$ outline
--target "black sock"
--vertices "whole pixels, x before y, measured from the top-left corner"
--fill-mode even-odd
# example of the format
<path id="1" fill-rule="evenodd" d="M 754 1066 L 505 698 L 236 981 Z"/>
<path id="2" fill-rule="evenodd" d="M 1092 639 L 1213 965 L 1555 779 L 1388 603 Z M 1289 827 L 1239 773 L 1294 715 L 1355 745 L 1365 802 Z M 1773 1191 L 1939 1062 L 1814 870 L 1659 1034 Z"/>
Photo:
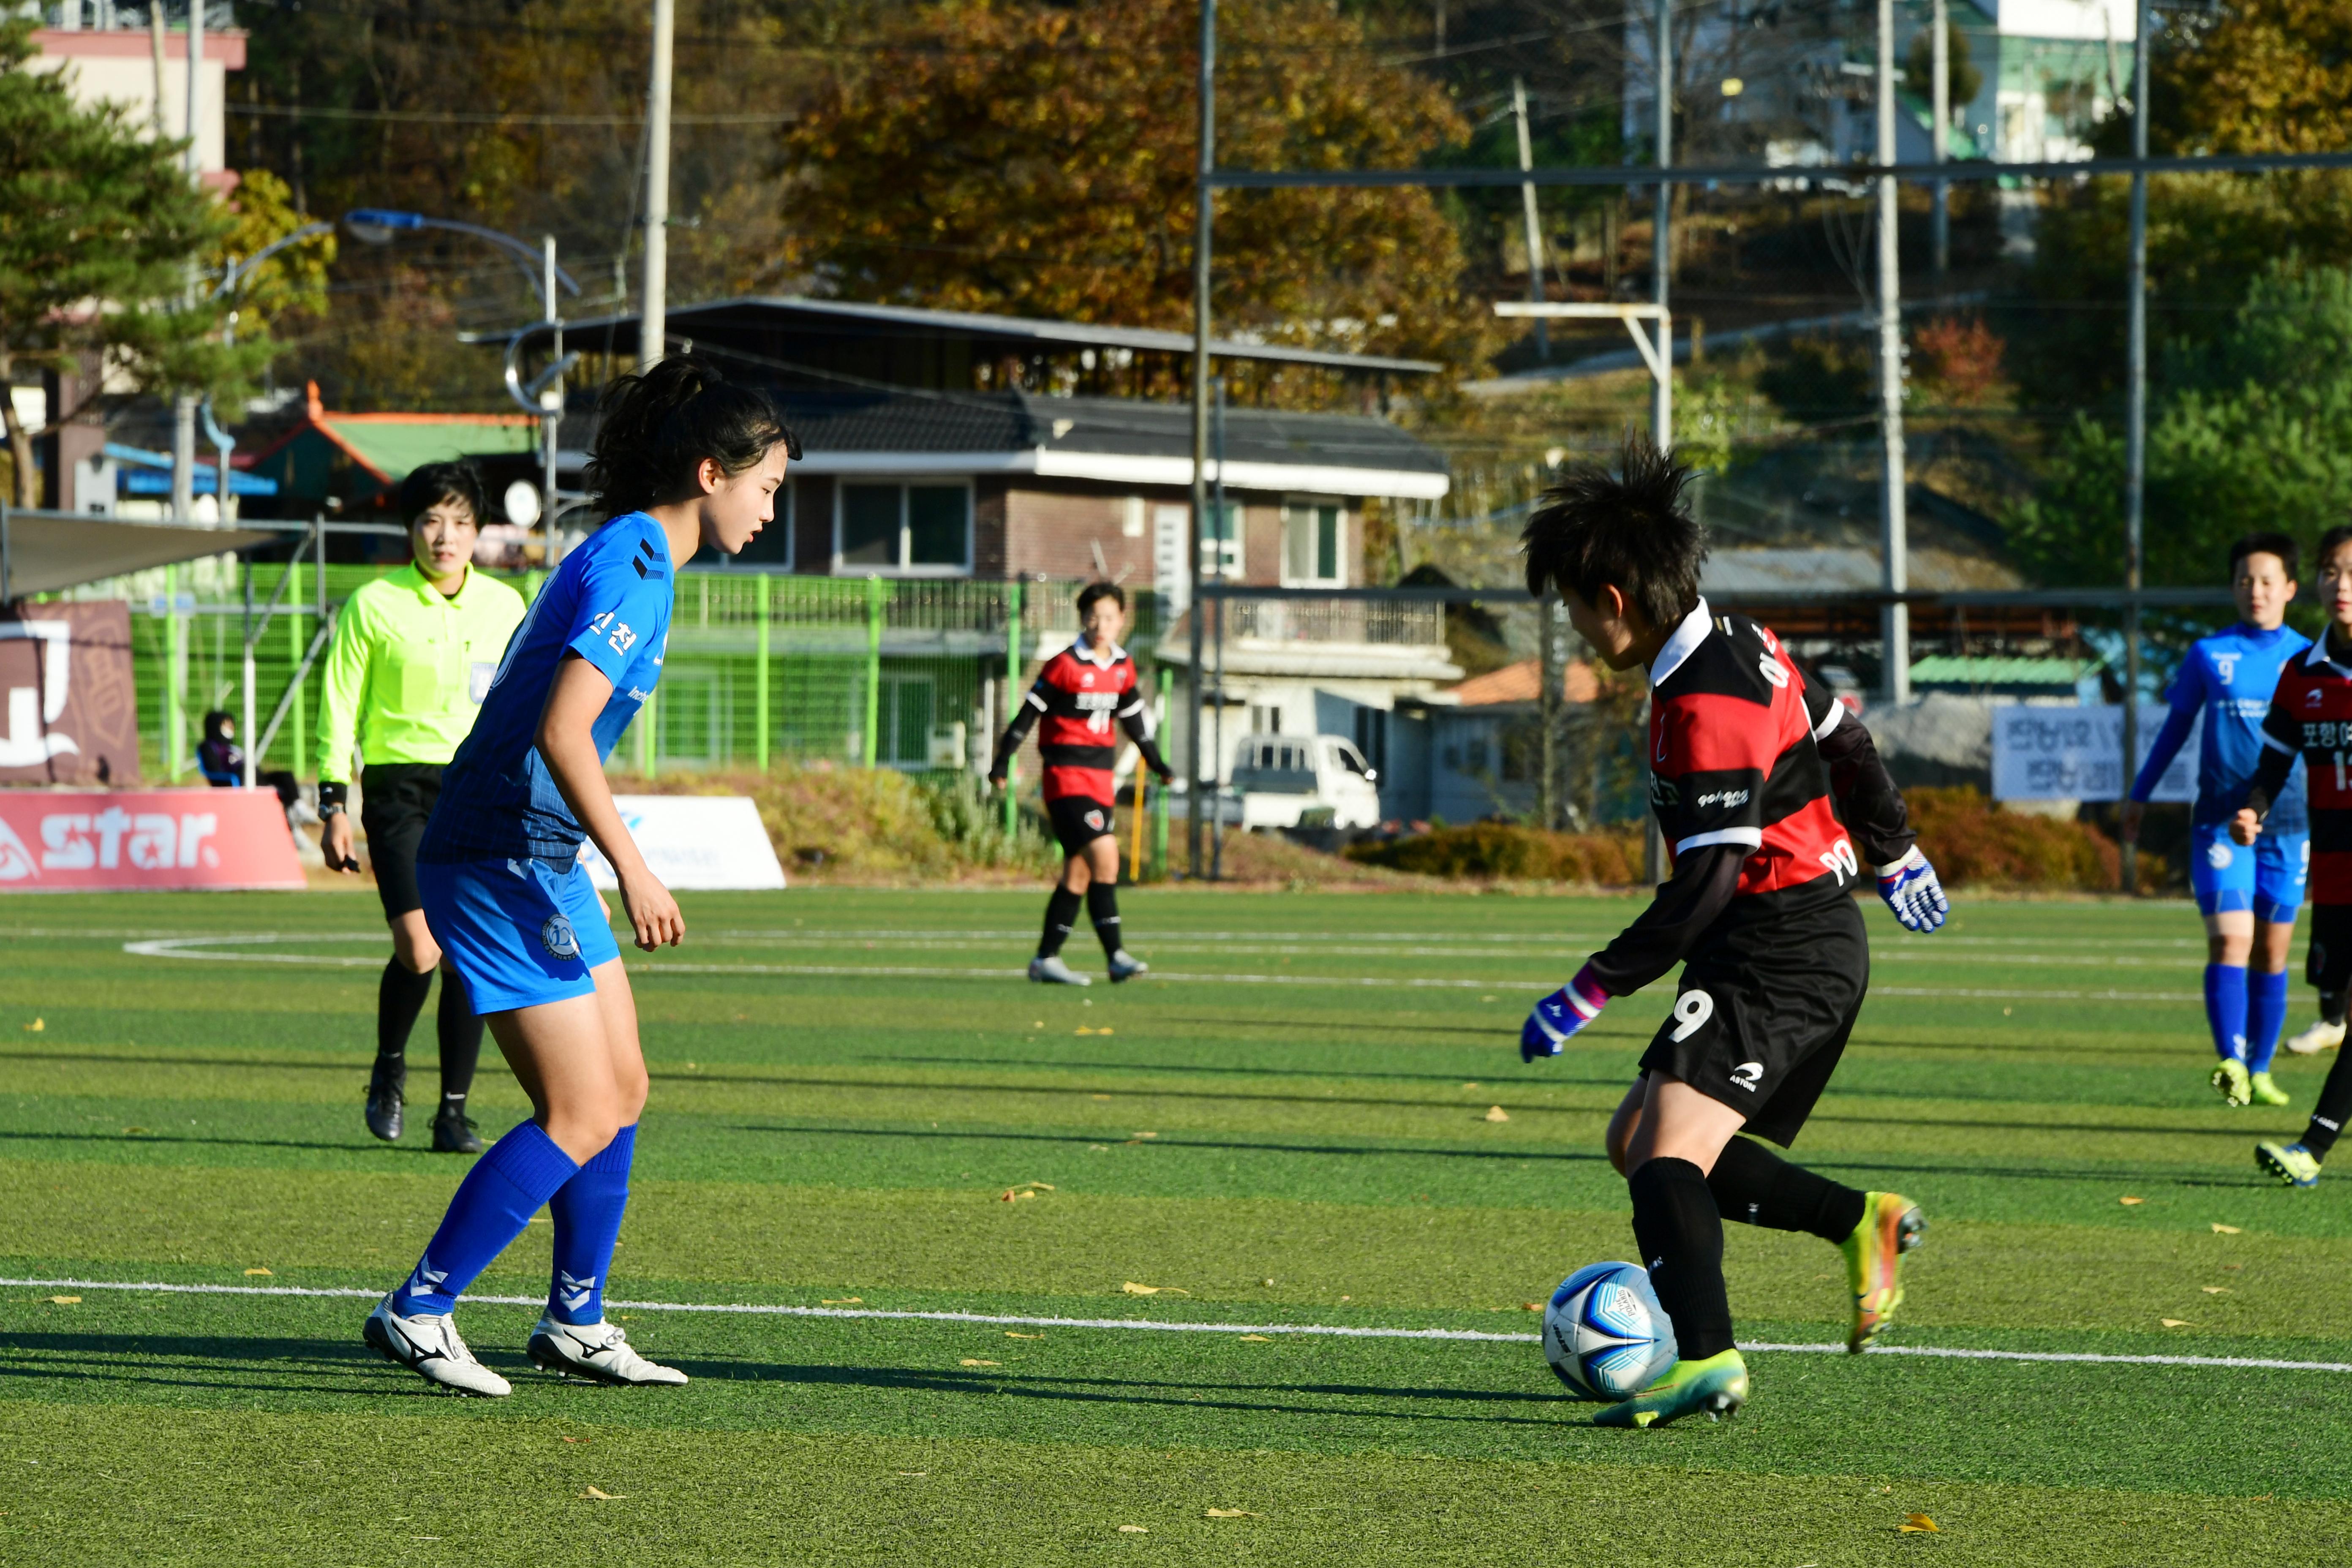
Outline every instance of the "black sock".
<path id="1" fill-rule="evenodd" d="M 443 1115 L 463 1114 L 479 1057 L 484 1029 L 483 1020 L 473 1014 L 466 986 L 454 969 L 445 968 L 442 972 L 442 989 L 436 1014 Z"/>
<path id="2" fill-rule="evenodd" d="M 1782 1160 L 1756 1141 L 1736 1137 L 1727 1143 L 1706 1179 L 1723 1218 L 1766 1228 L 1811 1233 L 1834 1244 L 1843 1242 L 1861 1222 L 1866 1206 L 1865 1194 Z"/>
<path id="3" fill-rule="evenodd" d="M 1107 956 L 1115 956 L 1122 948 L 1121 921 L 1118 909 L 1115 886 L 1097 879 L 1090 883 L 1086 895 L 1089 915 Z"/>
<path id="4" fill-rule="evenodd" d="M 432 987 L 432 973 L 415 974 L 394 958 L 387 962 L 379 987 L 378 1050 L 379 1057 L 403 1058 L 408 1037 Z"/>
<path id="5" fill-rule="evenodd" d="M 2307 1150 L 2323 1162 L 2336 1142 L 2348 1117 L 2352 1117 L 2352 1056 L 2339 1054 L 2325 1082 L 2302 1142 Z"/>
<path id="6" fill-rule="evenodd" d="M 1720 1213 L 1705 1176 L 1694 1163 L 1676 1158 L 1652 1158 L 1634 1172 L 1628 1184 L 1633 1201 L 1634 1232 L 1654 1288 L 1675 1330 L 1681 1360 L 1702 1361 L 1733 1348 L 1735 1342 L 1722 1269 L 1723 1237 Z"/>
<path id="7" fill-rule="evenodd" d="M 1081 895 L 1057 884 L 1049 899 L 1037 957 L 1049 958 L 1057 955 L 1072 929 L 1082 903 Z"/>
<path id="8" fill-rule="evenodd" d="M 2332 1026 L 2341 1026 L 2346 1023 L 2347 1015 L 2347 993 L 2321 991 L 2318 995 L 2320 1016 L 2323 1021 Z"/>

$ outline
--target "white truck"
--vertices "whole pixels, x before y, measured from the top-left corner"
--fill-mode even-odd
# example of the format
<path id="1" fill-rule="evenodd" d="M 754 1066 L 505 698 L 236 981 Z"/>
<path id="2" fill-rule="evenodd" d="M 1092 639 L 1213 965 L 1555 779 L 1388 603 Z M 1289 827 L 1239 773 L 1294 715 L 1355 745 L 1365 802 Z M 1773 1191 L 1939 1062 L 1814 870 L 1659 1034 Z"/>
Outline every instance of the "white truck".
<path id="1" fill-rule="evenodd" d="M 1235 750 L 1230 784 L 1241 802 L 1241 825 L 1245 828 L 1318 827 L 1371 828 L 1381 821 L 1376 773 L 1349 740 L 1335 735 L 1254 734 L 1244 738 Z"/>

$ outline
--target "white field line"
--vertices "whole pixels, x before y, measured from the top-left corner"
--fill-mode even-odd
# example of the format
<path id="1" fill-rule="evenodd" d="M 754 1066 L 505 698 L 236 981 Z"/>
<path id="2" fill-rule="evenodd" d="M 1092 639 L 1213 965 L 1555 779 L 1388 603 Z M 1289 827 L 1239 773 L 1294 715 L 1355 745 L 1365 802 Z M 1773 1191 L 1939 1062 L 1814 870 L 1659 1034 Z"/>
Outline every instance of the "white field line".
<path id="1" fill-rule="evenodd" d="M 617 1310 L 790 1318 L 920 1321 L 959 1324 L 1243 1335 L 1247 1334 L 1509 1343 L 1540 1343 L 1540 1334 L 1443 1329 L 1411 1329 L 1346 1325 L 1210 1323 L 1166 1321 L 729 1303 L 688 1303 L 611 1300 L 605 1304 Z M 2266 1358 L 2018 1351 L 1947 1347 L 1880 1345 L 1865 1354 L 2024 1363 L 2172 1366 L 2352 1373 L 2352 1363 Z M 382 1293 L 370 1289 L 274 1287 L 0 1277 L 0 1287 L 244 1297 L 378 1300 Z M 1754 1352 L 1843 1354 L 1843 1343 L 1745 1342 L 1738 1348 Z M 481 1304 L 544 1307 L 541 1296 L 471 1295 L 463 1300 Z"/>
<path id="2" fill-rule="evenodd" d="M 244 951 L 285 942 L 383 942 L 377 933 L 253 933 L 239 935 L 185 937 L 124 943 L 125 953 L 155 958 L 356 968 L 381 967 L 377 958 Z M 751 976 L 873 977 L 1003 981 L 1026 977 L 1024 969 L 871 964 L 700 963 L 640 959 L 631 962 L 633 978 L 668 973 Z M 1546 978 L 1333 975 L 1191 972 L 1154 969 L 1149 978 L 1173 982 L 1350 988 L 1451 989 L 1489 991 L 1504 986 L 1544 984 Z M 1878 985 L 1874 993 L 1881 996 L 2174 1004 L 2202 1001 L 2201 994 L 2116 990 L 2095 991 Z"/>

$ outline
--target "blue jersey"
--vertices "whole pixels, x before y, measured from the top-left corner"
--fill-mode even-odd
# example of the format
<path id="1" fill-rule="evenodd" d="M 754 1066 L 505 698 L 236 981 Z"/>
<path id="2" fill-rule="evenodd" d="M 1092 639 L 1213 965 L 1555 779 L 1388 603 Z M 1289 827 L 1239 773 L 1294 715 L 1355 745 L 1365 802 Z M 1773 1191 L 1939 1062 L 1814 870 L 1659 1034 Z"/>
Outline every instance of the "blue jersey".
<path id="1" fill-rule="evenodd" d="M 665 532 L 651 518 L 638 511 L 614 518 L 566 558 L 545 584 L 509 643 L 475 722 L 444 773 L 438 802 L 417 854 L 421 862 L 442 863 L 532 857 L 569 866 L 586 836 L 561 795 L 535 743 L 541 715 L 565 654 L 578 653 L 612 682 L 613 693 L 591 728 L 599 756 L 605 758 L 654 689 L 659 678 L 673 601 L 672 568 Z"/>
<path id="2" fill-rule="evenodd" d="M 2169 694 L 2170 710 L 2134 784 L 2131 799 L 2145 802 L 2179 751 L 2201 710 L 2205 717 L 2200 752 L 2199 787 L 2192 820 L 2200 826 L 2225 822 L 2242 806 L 2264 747 L 2262 727 L 2283 666 L 2309 647 L 2309 639 L 2287 627 L 2264 632 L 2243 623 L 2196 641 L 2183 662 Z M 2267 832 L 2297 835 L 2308 831 L 2304 773 L 2299 762 L 2266 822 Z"/>

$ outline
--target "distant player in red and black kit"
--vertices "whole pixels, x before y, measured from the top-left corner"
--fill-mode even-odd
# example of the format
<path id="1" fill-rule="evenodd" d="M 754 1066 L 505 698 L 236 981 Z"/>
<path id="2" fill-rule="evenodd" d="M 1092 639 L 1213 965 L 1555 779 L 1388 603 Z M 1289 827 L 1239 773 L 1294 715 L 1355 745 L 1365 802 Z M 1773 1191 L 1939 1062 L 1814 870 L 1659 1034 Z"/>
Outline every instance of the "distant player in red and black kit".
<path id="1" fill-rule="evenodd" d="M 1096 582 L 1083 589 L 1076 599 L 1083 634 L 1076 643 L 1046 662 L 1019 710 L 998 742 L 990 771 L 992 785 L 1004 787 L 1008 763 L 1038 720 L 1045 806 L 1066 858 L 1061 878 L 1049 900 L 1040 947 L 1027 972 L 1034 982 L 1083 985 L 1091 982 L 1069 968 L 1059 954 L 1084 900 L 1108 958 L 1109 978 L 1116 984 L 1149 968 L 1124 950 L 1116 897 L 1118 860 L 1113 810 L 1116 723 L 1137 746 L 1140 758 L 1164 784 L 1173 776 L 1153 740 L 1151 721 L 1132 659 L 1118 643 L 1126 619 L 1126 596 L 1116 584 Z"/>
<path id="2" fill-rule="evenodd" d="M 1586 465 L 1548 492 L 1524 533 L 1530 592 L 1559 589 L 1576 630 L 1612 669 L 1646 666 L 1654 693 L 1648 736 L 1653 808 L 1673 849 L 1674 873 L 1647 910 L 1532 1014 L 1522 1033 L 1523 1058 L 1554 1056 L 1608 1004 L 1685 965 L 1675 1003 L 1641 1061 L 1642 1072 L 1606 1134 L 1611 1161 L 1629 1178 L 1635 1236 L 1657 1295 L 1674 1326 L 1681 1359 L 1654 1386 L 1597 1415 L 1597 1425 L 1644 1426 L 1696 1412 L 1732 1415 L 1748 1397 L 1748 1374 L 1736 1345 L 1722 1269 L 1723 1219 L 1819 1235 L 1845 1252 L 1853 1306 L 1848 1348 L 1858 1352 L 1885 1326 L 1902 1299 L 1898 1260 L 1925 1229 L 1917 1208 L 1895 1194 L 1857 1192 L 1782 1161 L 1743 1131 L 1787 1147 L 1802 1127 L 1836 1066 L 1861 1008 L 1869 973 L 1865 926 L 1850 893 L 1867 861 L 1895 915 L 1911 931 L 1936 930 L 1948 907 L 1865 729 L 1800 670 L 1769 629 L 1741 616 L 1713 616 L 1696 587 L 1707 546 L 1682 498 L 1691 472 L 1636 437 L 1623 450 L 1622 477 Z"/>
<path id="3" fill-rule="evenodd" d="M 2305 760 L 2310 831 L 2310 896 L 2314 908 L 2305 976 L 2318 991 L 2323 1023 L 2343 1026 L 2352 983 L 2352 778 L 2347 778 L 2347 757 L 2352 757 L 2352 527 L 2339 526 L 2323 533 L 2318 549 L 2318 592 L 2330 623 L 2317 642 L 2282 667 L 2263 727 L 2264 752 L 2244 804 L 2232 823 L 2232 836 L 2240 845 L 2253 845 L 2299 758 Z M 2347 1048 L 2329 1072 L 2305 1132 L 2298 1142 L 2258 1142 L 2256 1162 L 2282 1182 L 2299 1188 L 2313 1188 L 2352 1110 L 2352 1048 Z"/>

